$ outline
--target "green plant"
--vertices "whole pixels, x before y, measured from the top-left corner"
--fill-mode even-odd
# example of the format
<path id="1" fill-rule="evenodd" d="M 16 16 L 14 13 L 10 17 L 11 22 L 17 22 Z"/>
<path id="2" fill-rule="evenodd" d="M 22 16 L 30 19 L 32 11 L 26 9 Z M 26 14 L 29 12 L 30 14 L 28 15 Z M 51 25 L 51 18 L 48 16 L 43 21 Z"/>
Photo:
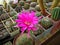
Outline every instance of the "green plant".
<path id="1" fill-rule="evenodd" d="M 24 5 L 24 9 L 29 9 L 30 5 L 29 3 L 25 3 Z"/>
<path id="2" fill-rule="evenodd" d="M 22 6 L 19 5 L 14 9 L 18 12 L 20 12 L 22 10 Z"/>
<path id="3" fill-rule="evenodd" d="M 13 4 L 13 1 L 11 1 L 10 4 L 12 7 L 13 8 L 14 8 L 18 5 L 17 4 Z"/>
<path id="4" fill-rule="evenodd" d="M 31 7 L 30 6 L 29 10 L 32 11 L 36 12 L 35 8 Z"/>
<path id="5" fill-rule="evenodd" d="M 9 13 L 9 16 L 12 16 L 17 15 L 16 12 L 12 11 Z"/>
<path id="6" fill-rule="evenodd" d="M 41 21 L 41 25 L 46 29 L 48 29 L 51 25 L 52 27 L 52 23 L 48 17 L 44 17 Z"/>
<path id="7" fill-rule="evenodd" d="M 12 45 L 12 43 L 10 41 L 4 44 L 5 45 Z"/>
<path id="8" fill-rule="evenodd" d="M 60 7 L 55 7 L 52 11 L 51 16 L 52 14 L 51 18 L 55 20 L 59 20 L 60 18 Z"/>
<path id="9" fill-rule="evenodd" d="M 33 45 L 33 40 L 30 36 L 29 38 L 26 33 L 21 35 L 16 39 L 16 43 L 14 44 L 19 45 Z"/>
<path id="10" fill-rule="evenodd" d="M 30 6 L 33 7 L 35 7 L 37 4 L 37 2 L 31 2 Z"/>
<path id="11" fill-rule="evenodd" d="M 32 2 L 37 2 L 37 0 L 32 0 Z"/>
<path id="12" fill-rule="evenodd" d="M 36 16 L 39 16 L 37 17 L 41 16 L 41 13 L 40 12 L 36 12 Z"/>
<path id="13" fill-rule="evenodd" d="M 0 16 L 3 12 L 3 9 L 1 5 L 0 8 Z"/>
<path id="14" fill-rule="evenodd" d="M 31 3 L 32 0 L 26 0 L 26 3 Z"/>
<path id="15" fill-rule="evenodd" d="M 19 1 L 19 4 L 22 6 L 24 6 L 25 2 L 23 1 Z"/>
<path id="16" fill-rule="evenodd" d="M 39 29 L 35 31 L 32 33 L 36 36 L 37 36 L 43 33 L 45 31 L 43 29 Z"/>
<path id="17" fill-rule="evenodd" d="M 36 5 L 35 9 L 38 11 L 40 11 L 40 6 L 38 5 Z"/>

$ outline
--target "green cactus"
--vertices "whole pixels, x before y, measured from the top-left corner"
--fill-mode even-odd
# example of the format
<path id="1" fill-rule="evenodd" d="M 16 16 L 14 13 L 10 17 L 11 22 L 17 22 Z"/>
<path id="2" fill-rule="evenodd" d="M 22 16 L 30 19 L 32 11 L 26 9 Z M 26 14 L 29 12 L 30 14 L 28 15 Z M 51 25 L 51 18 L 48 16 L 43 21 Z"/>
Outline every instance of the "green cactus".
<path id="1" fill-rule="evenodd" d="M 60 2 L 60 0 L 53 0 L 52 4 L 50 8 L 51 10 L 57 6 L 58 6 L 58 5 Z"/>
<path id="2" fill-rule="evenodd" d="M 32 0 L 32 2 L 37 2 L 37 0 Z"/>
<path id="3" fill-rule="evenodd" d="M 37 36 L 43 33 L 45 31 L 43 30 L 39 28 L 39 29 L 33 32 L 34 35 Z"/>
<path id="4" fill-rule="evenodd" d="M 1 5 L 0 8 L 0 16 L 3 12 L 3 9 Z"/>
<path id="5" fill-rule="evenodd" d="M 40 11 L 40 6 L 38 5 L 36 5 L 35 9 L 38 11 Z"/>
<path id="6" fill-rule="evenodd" d="M 26 33 L 21 35 L 16 39 L 16 43 L 14 44 L 19 45 L 33 45 L 33 40 L 30 36 L 29 38 Z"/>
<path id="7" fill-rule="evenodd" d="M 52 23 L 48 17 L 44 17 L 41 21 L 41 25 L 46 29 L 48 29 L 51 25 L 52 27 Z"/>
<path id="8" fill-rule="evenodd" d="M 52 15 L 51 18 L 55 20 L 60 20 L 60 7 L 57 7 L 53 9 L 51 15 Z"/>
<path id="9" fill-rule="evenodd" d="M 41 13 L 40 12 L 36 12 L 36 16 L 39 16 L 37 17 L 41 16 Z"/>
<path id="10" fill-rule="evenodd" d="M 18 5 L 17 4 L 13 4 L 13 1 L 11 1 L 10 4 L 12 7 L 13 8 L 14 8 Z"/>
<path id="11" fill-rule="evenodd" d="M 22 6 L 24 6 L 25 2 L 23 1 L 19 1 L 19 4 Z"/>
<path id="12" fill-rule="evenodd" d="M 29 9 L 30 8 L 30 4 L 29 3 L 25 3 L 24 5 L 24 9 Z"/>
<path id="13" fill-rule="evenodd" d="M 33 7 L 34 7 L 38 4 L 35 2 L 31 2 L 30 6 Z"/>

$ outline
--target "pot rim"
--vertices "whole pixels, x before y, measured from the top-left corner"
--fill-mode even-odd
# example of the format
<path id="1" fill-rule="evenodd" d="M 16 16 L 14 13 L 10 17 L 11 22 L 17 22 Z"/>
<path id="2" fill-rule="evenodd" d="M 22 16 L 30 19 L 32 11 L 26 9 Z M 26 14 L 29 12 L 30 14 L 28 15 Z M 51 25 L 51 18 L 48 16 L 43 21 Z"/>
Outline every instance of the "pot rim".
<path id="1" fill-rule="evenodd" d="M 15 43 L 17 38 L 20 36 L 20 33 L 16 35 L 13 40 L 13 45 L 17 45 Z"/>

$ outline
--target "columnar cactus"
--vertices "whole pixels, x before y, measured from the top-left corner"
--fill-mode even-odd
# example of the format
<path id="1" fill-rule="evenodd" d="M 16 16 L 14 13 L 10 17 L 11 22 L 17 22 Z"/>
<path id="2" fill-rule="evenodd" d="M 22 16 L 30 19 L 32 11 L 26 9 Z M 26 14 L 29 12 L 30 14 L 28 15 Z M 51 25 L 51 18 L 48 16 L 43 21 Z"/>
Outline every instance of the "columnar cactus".
<path id="1" fill-rule="evenodd" d="M 43 0 L 37 0 L 38 3 L 40 7 L 41 11 L 41 13 L 45 16 L 49 15 L 48 12 L 46 12 L 44 5 Z"/>
<path id="2" fill-rule="evenodd" d="M 55 20 L 59 20 L 60 18 L 60 7 L 57 7 L 53 9 L 51 15 L 52 15 L 51 18 Z"/>
<path id="3" fill-rule="evenodd" d="M 57 6 L 58 6 L 58 5 L 60 1 L 60 0 L 53 0 L 52 4 L 53 5 L 49 8 L 52 9 Z"/>
<path id="4" fill-rule="evenodd" d="M 43 0 L 37 0 L 38 3 L 40 7 L 41 11 L 44 16 L 49 15 L 48 11 L 47 13 L 44 6 Z M 53 0 L 52 5 L 50 8 L 50 10 L 51 10 L 59 4 L 60 0 Z"/>

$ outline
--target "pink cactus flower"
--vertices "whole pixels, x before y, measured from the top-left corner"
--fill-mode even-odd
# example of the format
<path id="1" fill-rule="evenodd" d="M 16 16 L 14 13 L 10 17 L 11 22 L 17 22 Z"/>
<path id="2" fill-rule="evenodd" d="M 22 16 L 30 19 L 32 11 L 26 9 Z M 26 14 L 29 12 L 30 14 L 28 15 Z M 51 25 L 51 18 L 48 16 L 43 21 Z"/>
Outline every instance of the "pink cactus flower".
<path id="1" fill-rule="evenodd" d="M 17 18 L 19 19 L 16 19 L 17 26 L 16 24 L 16 26 L 20 28 L 22 33 L 25 33 L 23 32 L 27 30 L 28 31 L 28 35 L 32 29 L 33 32 L 34 31 L 38 30 L 37 29 L 36 25 L 38 24 L 39 20 L 37 16 L 36 17 L 35 12 L 31 11 L 33 12 L 28 12 L 30 11 L 26 12 L 28 11 L 22 11 L 20 14 L 19 12 Z"/>

